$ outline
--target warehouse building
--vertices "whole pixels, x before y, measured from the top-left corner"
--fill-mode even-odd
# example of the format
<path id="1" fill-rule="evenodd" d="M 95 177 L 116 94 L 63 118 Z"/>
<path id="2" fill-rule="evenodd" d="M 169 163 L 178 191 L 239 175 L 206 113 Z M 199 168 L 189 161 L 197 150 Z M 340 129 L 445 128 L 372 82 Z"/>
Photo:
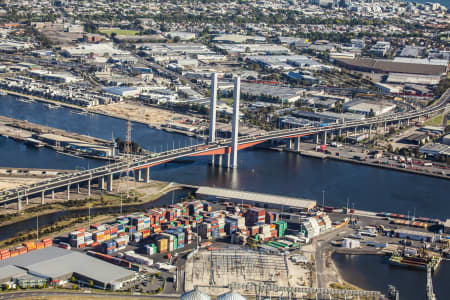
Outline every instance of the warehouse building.
<path id="1" fill-rule="evenodd" d="M 243 191 L 202 186 L 196 192 L 197 195 L 207 200 L 219 200 L 233 202 L 239 204 L 247 204 L 267 208 L 275 208 L 282 209 L 291 208 L 303 211 L 308 211 L 312 209 L 316 206 L 316 201 L 312 200 L 288 197 L 276 195 L 264 194 Z"/>
<path id="2" fill-rule="evenodd" d="M 441 236 L 433 233 L 427 232 L 416 231 L 404 229 L 397 229 L 394 231 L 395 237 L 404 239 L 408 239 L 420 241 L 433 242 L 440 240 Z"/>
<path id="3" fill-rule="evenodd" d="M 88 285 L 91 280 L 96 288 L 116 290 L 121 288 L 123 283 L 135 279 L 135 272 L 100 260 L 82 253 L 69 251 L 61 248 L 53 247 L 49 247 L 6 259 L 0 261 L 0 283 L 14 282 L 20 286 L 26 287 L 52 283 L 63 283 L 69 281 L 73 276 L 80 282 Z"/>
<path id="4" fill-rule="evenodd" d="M 447 66 L 442 65 L 438 64 L 425 64 L 420 61 L 389 60 L 366 58 L 362 58 L 358 57 L 353 59 L 336 58 L 335 63 L 346 68 L 365 72 L 392 73 L 420 74 L 425 75 L 432 75 L 441 76 L 447 72 Z"/>

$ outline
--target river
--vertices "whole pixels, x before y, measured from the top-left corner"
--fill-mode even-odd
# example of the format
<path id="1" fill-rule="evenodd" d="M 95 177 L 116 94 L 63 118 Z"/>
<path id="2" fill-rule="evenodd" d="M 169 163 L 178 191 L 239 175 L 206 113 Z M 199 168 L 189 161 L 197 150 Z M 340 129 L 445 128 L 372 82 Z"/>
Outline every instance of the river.
<path id="1" fill-rule="evenodd" d="M 378 290 L 386 294 L 388 285 L 393 285 L 400 291 L 400 299 L 411 300 L 422 300 L 426 299 L 426 272 L 424 271 L 392 266 L 388 264 L 386 257 L 371 255 L 351 255 L 333 254 L 333 260 L 338 268 L 344 280 L 359 287 L 369 290 Z M 450 286 L 448 282 L 450 274 L 450 261 L 444 261 L 433 275 L 433 281 L 434 289 L 437 299 L 448 299 L 450 294 Z"/>
<path id="2" fill-rule="evenodd" d="M 235 170 L 228 170 L 208 165 L 208 157 L 186 158 L 183 163 L 173 163 L 151 167 L 150 175 L 153 179 L 196 185 L 204 185 L 237 189 L 312 199 L 322 202 L 322 191 L 325 190 L 325 205 L 341 207 L 345 205 L 348 197 L 351 207 L 358 209 L 404 213 L 416 211 L 416 215 L 445 219 L 449 217 L 450 207 L 448 196 L 450 181 L 442 179 L 347 163 L 303 157 L 297 154 L 252 149 L 239 152 L 238 164 L 239 168 Z M 124 138 L 126 130 L 126 121 L 99 115 L 80 115 L 71 109 L 63 108 L 51 110 L 39 102 L 29 104 L 17 101 L 12 97 L 0 97 L 0 115 L 15 118 L 107 139 L 112 136 Z M 6 138 L 0 137 L 0 166 L 46 168 L 65 169 L 94 167 L 104 163 L 91 159 L 82 159 L 58 154 L 48 149 L 38 150 Z M 202 142 L 186 136 L 159 131 L 140 124 L 133 124 L 132 139 L 148 150 L 159 151 L 162 145 L 163 149 Z M 425 286 L 411 286 L 412 290 L 422 291 Z M 442 269 L 446 275 L 450 277 L 450 270 Z M 372 277 L 364 277 L 369 282 Z"/>

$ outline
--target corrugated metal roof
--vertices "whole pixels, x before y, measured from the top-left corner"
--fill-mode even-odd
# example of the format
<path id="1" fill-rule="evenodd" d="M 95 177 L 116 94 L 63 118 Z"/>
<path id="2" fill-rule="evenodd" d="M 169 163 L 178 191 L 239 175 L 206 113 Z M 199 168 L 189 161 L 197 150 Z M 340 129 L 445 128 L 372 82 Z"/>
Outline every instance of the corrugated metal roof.
<path id="1" fill-rule="evenodd" d="M 55 247 L 49 247 L 0 261 L 0 266 L 16 266 L 21 267 L 33 273 L 43 277 L 54 278 L 64 277 L 73 273 L 77 273 L 83 276 L 97 280 L 104 283 L 109 283 L 120 282 L 134 276 L 135 272 L 126 269 L 78 252 L 71 251 Z"/>
<path id="2" fill-rule="evenodd" d="M 215 188 L 202 186 L 198 189 L 196 193 L 203 195 L 212 196 L 223 198 L 236 199 L 245 200 L 255 202 L 271 204 L 289 206 L 293 208 L 299 208 L 303 209 L 306 208 L 310 209 L 316 206 L 316 201 L 312 200 L 297 198 L 281 196 L 277 195 L 263 194 L 251 192 L 228 189 Z"/>
<path id="3" fill-rule="evenodd" d="M 8 266 L 0 267 L 0 282 L 9 281 L 9 279 L 13 277 L 27 274 L 28 273 L 24 270 L 15 266 L 11 265 L 6 265 Z"/>

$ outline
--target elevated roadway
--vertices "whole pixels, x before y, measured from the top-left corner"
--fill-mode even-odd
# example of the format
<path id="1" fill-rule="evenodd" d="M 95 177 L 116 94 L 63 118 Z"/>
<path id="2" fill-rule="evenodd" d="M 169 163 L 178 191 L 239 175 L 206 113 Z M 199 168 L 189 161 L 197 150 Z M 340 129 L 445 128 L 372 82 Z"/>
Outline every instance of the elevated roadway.
<path id="1" fill-rule="evenodd" d="M 34 184 L 23 186 L 0 193 L 0 204 L 16 201 L 18 210 L 22 208 L 21 200 L 29 196 L 41 196 L 41 203 L 44 204 L 45 193 L 52 192 L 56 189 L 66 188 L 68 201 L 70 197 L 70 187 L 75 184 L 87 184 L 89 195 L 93 180 L 97 180 L 101 189 L 105 189 L 105 181 L 108 190 L 112 191 L 113 175 L 134 171 L 137 180 L 141 180 L 142 172 L 144 181 L 148 181 L 150 177 L 150 167 L 168 162 L 180 158 L 192 156 L 215 155 L 228 155 L 228 167 L 230 160 L 230 155 L 232 151 L 231 139 L 222 139 L 212 143 L 207 143 L 154 154 L 134 159 L 130 161 L 122 161 L 100 167 L 74 173 L 61 175 L 51 179 Z M 450 88 L 432 105 L 420 111 L 407 112 L 369 118 L 361 121 L 341 122 L 327 126 L 296 128 L 272 131 L 262 135 L 239 137 L 237 150 L 241 150 L 269 140 L 278 139 L 293 139 L 305 136 L 322 134 L 325 139 L 328 132 L 338 132 L 360 128 L 371 128 L 375 125 L 385 126 L 404 122 L 408 123 L 413 119 L 421 117 L 430 117 L 447 111 L 450 98 Z"/>

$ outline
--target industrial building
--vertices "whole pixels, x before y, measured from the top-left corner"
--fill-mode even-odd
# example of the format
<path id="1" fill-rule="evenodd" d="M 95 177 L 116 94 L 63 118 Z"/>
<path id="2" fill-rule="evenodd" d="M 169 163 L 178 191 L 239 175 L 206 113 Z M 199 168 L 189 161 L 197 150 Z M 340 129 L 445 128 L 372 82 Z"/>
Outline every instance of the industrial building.
<path id="1" fill-rule="evenodd" d="M 197 190 L 196 194 L 203 198 L 208 199 L 227 201 L 233 202 L 239 204 L 243 203 L 268 208 L 275 208 L 282 209 L 290 208 L 304 211 L 308 211 L 312 209 L 316 206 L 316 201 L 312 200 L 265 194 L 234 190 L 202 186 Z"/>
<path id="2" fill-rule="evenodd" d="M 447 66 L 440 65 L 436 64 L 424 64 L 417 61 L 401 61 L 387 60 L 367 58 L 362 58 L 358 57 L 353 59 L 337 58 L 336 57 L 335 62 L 339 65 L 351 69 L 367 72 L 392 73 L 420 74 L 425 75 L 435 75 L 440 76 L 447 72 Z"/>
<path id="3" fill-rule="evenodd" d="M 100 260 L 84 254 L 55 247 L 48 247 L 17 256 L 1 260 L 0 263 L 0 283 L 7 283 L 12 281 L 24 287 L 37 285 L 45 283 L 61 284 L 70 280 L 73 276 L 80 282 L 88 284 L 91 280 L 96 288 L 116 290 L 121 288 L 123 283 L 135 278 L 135 272 Z"/>
<path id="4" fill-rule="evenodd" d="M 356 103 L 354 102 L 350 102 L 352 103 L 344 104 L 345 109 L 353 112 L 358 114 L 362 114 L 367 116 L 372 112 L 377 116 L 391 112 L 395 109 L 395 105 L 391 104 L 383 104 L 363 102 Z"/>
<path id="5" fill-rule="evenodd" d="M 404 239 L 408 239 L 420 241 L 433 242 L 440 240 L 441 236 L 433 233 L 427 232 L 416 231 L 404 229 L 395 229 L 394 232 L 395 237 Z"/>

